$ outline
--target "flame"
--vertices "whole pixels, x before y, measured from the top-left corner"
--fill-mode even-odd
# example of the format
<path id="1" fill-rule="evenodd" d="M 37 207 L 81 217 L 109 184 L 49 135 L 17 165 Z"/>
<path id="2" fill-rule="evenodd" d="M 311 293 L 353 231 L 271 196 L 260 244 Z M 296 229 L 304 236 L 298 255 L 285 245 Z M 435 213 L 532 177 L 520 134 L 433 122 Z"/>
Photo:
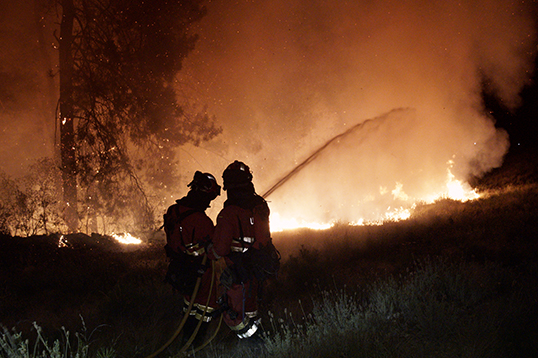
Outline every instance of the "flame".
<path id="1" fill-rule="evenodd" d="M 135 237 L 128 233 L 124 233 L 118 234 L 112 233 L 111 235 L 114 239 L 120 243 L 125 244 L 137 244 L 137 245 L 142 243 L 142 240 L 139 239 Z"/>
<path id="2" fill-rule="evenodd" d="M 450 199 L 463 202 L 480 198 L 480 194 L 470 187 L 468 183 L 458 180 L 452 172 L 454 164 L 453 159 L 447 162 L 448 167 L 444 190 L 434 194 L 428 195 L 422 198 L 412 198 L 404 192 L 403 184 L 396 181 L 394 189 L 390 192 L 395 200 L 409 204 L 406 206 L 401 206 L 396 208 L 388 207 L 384 213 L 379 216 L 379 219 L 371 220 L 360 218 L 347 224 L 351 226 L 380 225 L 386 222 L 392 222 L 406 220 L 410 218 L 416 206 L 419 202 L 430 204 L 442 199 Z M 293 218 L 283 218 L 278 212 L 271 212 L 271 231 L 277 232 L 302 228 L 306 228 L 316 230 L 324 230 L 333 227 L 337 221 L 325 222 L 309 222 Z M 381 195 L 389 193 L 389 189 L 381 186 L 379 190 Z"/>
<path id="3" fill-rule="evenodd" d="M 461 181 L 454 178 L 456 177 L 452 174 L 451 169 L 454 164 L 453 160 L 449 160 L 447 163 L 449 166 L 447 170 L 447 184 L 446 184 L 448 191 L 447 197 L 454 200 L 458 200 L 464 202 L 470 200 L 478 199 L 480 196 L 475 190 L 470 187 L 468 183 L 464 183 Z"/>
<path id="4" fill-rule="evenodd" d="M 282 218 L 279 213 L 271 213 L 271 232 L 278 232 L 295 229 L 304 228 L 315 230 L 325 230 L 335 226 L 336 221 L 326 222 L 307 222 L 303 220 L 298 220 L 294 218 Z M 388 208 L 382 219 L 376 220 L 366 220 L 362 218 L 352 222 L 347 224 L 351 226 L 381 225 L 385 222 L 392 221 L 399 221 L 408 219 L 411 215 L 412 211 L 416 206 L 414 203 L 411 208 L 406 208 L 402 207 L 394 209 Z"/>
<path id="5" fill-rule="evenodd" d="M 307 222 L 303 220 L 298 220 L 294 218 L 283 218 L 280 214 L 276 213 L 271 213 L 270 221 L 271 225 L 271 232 L 277 232 L 294 229 L 301 228 L 308 228 L 316 230 L 324 230 L 334 226 L 334 222 L 327 223 L 323 223 Z"/>
<path id="6" fill-rule="evenodd" d="M 393 209 L 389 207 L 384 215 L 384 218 L 380 224 L 381 224 L 386 221 L 397 221 L 406 220 L 411 216 L 412 212 L 412 210 L 417 206 L 414 202 L 410 209 L 402 207 Z"/>

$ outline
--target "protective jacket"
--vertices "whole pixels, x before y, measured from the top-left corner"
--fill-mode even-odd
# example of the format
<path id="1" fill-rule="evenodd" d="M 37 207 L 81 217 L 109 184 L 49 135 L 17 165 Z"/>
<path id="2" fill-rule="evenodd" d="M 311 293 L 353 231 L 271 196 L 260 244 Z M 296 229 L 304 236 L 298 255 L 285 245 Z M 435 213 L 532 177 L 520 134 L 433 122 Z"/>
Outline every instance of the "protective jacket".
<path id="1" fill-rule="evenodd" d="M 259 322 L 257 318 L 258 314 L 258 288 L 259 282 L 256 277 L 246 272 L 238 278 L 238 272 L 244 271 L 245 267 L 235 267 L 240 265 L 242 255 L 246 256 L 249 249 L 259 249 L 267 245 L 271 242 L 269 223 L 269 207 L 263 198 L 253 193 L 241 195 L 234 195 L 230 198 L 231 190 L 228 190 L 229 199 L 224 203 L 224 207 L 219 214 L 212 242 L 212 247 L 208 253 L 209 258 L 216 259 L 224 257 L 229 270 L 234 273 L 234 278 L 224 288 L 226 302 L 229 308 L 224 314 L 224 319 L 227 325 L 241 338 L 248 338 L 256 332 Z"/>
<path id="2" fill-rule="evenodd" d="M 204 270 L 201 280 L 199 290 L 195 298 L 191 315 L 201 318 L 209 298 L 209 302 L 204 321 L 208 322 L 212 319 L 210 314 L 218 306 L 216 302 L 217 297 L 216 288 L 210 292 L 210 286 L 213 273 L 211 265 L 206 265 L 206 267 L 200 267 L 201 259 L 205 252 L 205 248 L 209 243 L 214 232 L 214 225 L 211 219 L 205 214 L 204 209 L 201 210 L 184 198 L 179 200 L 173 205 L 169 207 L 165 216 L 165 230 L 167 233 L 167 242 L 166 249 L 171 261 L 171 268 L 174 264 L 174 260 L 183 262 L 177 262 L 178 267 L 184 268 L 185 262 L 198 266 L 191 269 L 193 270 L 188 270 L 191 274 L 191 278 L 194 282 L 198 277 L 200 272 Z M 191 298 L 190 294 L 183 293 L 186 308 L 189 305 Z"/>
<path id="3" fill-rule="evenodd" d="M 256 196 L 257 199 L 252 201 L 253 207 L 242 207 L 236 204 L 226 202 L 224 209 L 218 214 L 216 230 L 213 239 L 213 252 L 210 253 L 216 258 L 224 257 L 228 265 L 234 264 L 229 257 L 230 253 L 244 253 L 251 247 L 258 249 L 268 244 L 271 239 L 269 224 L 269 209 L 267 204 L 263 198 Z"/>

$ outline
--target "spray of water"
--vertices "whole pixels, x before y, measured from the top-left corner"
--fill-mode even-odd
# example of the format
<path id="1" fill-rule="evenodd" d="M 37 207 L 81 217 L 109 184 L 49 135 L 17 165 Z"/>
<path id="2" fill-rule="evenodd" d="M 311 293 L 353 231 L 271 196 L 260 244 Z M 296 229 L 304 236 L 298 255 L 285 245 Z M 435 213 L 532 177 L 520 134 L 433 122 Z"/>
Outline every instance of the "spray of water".
<path id="1" fill-rule="evenodd" d="M 366 120 L 353 126 L 344 132 L 335 136 L 329 140 L 319 148 L 316 150 L 302 162 L 295 167 L 287 174 L 282 178 L 280 179 L 261 196 L 266 198 L 270 195 L 281 186 L 293 177 L 306 166 L 316 159 L 322 151 L 326 150 L 332 143 L 335 143 L 356 131 L 360 129 L 374 121 L 382 121 L 389 115 L 394 112 L 399 111 L 403 109 L 397 109 L 378 117 L 371 119 Z"/>

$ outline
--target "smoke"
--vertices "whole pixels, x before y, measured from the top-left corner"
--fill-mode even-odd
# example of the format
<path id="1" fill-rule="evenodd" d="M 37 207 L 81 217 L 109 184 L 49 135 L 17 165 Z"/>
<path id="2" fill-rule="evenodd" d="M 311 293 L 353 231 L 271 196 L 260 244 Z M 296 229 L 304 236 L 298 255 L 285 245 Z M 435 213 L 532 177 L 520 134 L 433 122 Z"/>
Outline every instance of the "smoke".
<path id="1" fill-rule="evenodd" d="M 318 0 L 284 0 L 250 1 L 207 0 L 208 15 L 192 30 L 201 35 L 195 51 L 188 57 L 178 78 L 178 87 L 189 102 L 207 106 L 210 115 L 215 115 L 225 131 L 220 137 L 199 147 L 185 146 L 179 150 L 179 164 L 186 180 L 171 192 L 170 201 L 183 193 L 195 170 L 210 171 L 219 178 L 226 165 L 236 159 L 244 161 L 251 167 L 258 192 L 264 192 L 331 139 L 362 123 L 357 129 L 333 142 L 310 163 L 268 197 L 273 213 L 313 221 L 373 219 L 388 208 L 429 197 L 444 191 L 448 168 L 462 182 L 499 166 L 509 146 L 508 134 L 496 128 L 493 119 L 485 112 L 481 94 L 485 90 L 497 96 L 507 108 L 514 109 L 520 104 L 519 92 L 532 75 L 536 44 L 533 1 L 477 0 L 330 1 Z M 52 154 L 54 149 L 54 113 L 57 95 L 57 77 L 49 76 L 57 55 L 51 44 L 54 24 L 44 24 L 32 2 L 4 2 L 0 6 L 0 77 L 2 169 L 14 174 L 34 158 Z M 224 198 L 214 204 L 213 214 L 218 211 Z"/>
<path id="2" fill-rule="evenodd" d="M 33 164 L 37 158 L 53 156 L 54 148 L 55 110 L 57 98 L 57 85 L 52 75 L 54 71 L 53 58 L 55 54 L 51 45 L 54 41 L 51 24 L 46 24 L 38 6 L 39 2 L 27 1 L 22 2 L 0 1 L 0 47 L 2 51 L 0 57 L 0 142 L 2 146 L 0 153 L 0 169 L 13 176 L 19 176 L 27 170 L 29 165 Z"/>
<path id="3" fill-rule="evenodd" d="M 195 53 L 189 57 L 179 80 L 187 96 L 209 104 L 208 110 L 220 120 L 224 128 L 223 135 L 203 149 L 189 148 L 189 152 L 218 176 L 228 162 L 238 158 L 252 167 L 257 191 L 264 192 L 327 141 L 366 120 L 371 121 L 330 146 L 317 158 L 268 197 L 273 211 L 287 217 L 300 217 L 308 221 L 375 219 L 379 213 L 401 204 L 404 199 L 423 200 L 446 190 L 447 169 L 459 180 L 465 181 L 500 166 L 510 144 L 506 132 L 495 127 L 493 119 L 485 111 L 481 96 L 483 89 L 495 94 L 507 108 L 516 108 L 520 103 L 518 93 L 532 74 L 536 43 L 532 6 L 522 1 L 485 0 L 450 1 L 324 1 L 320 0 L 252 1 L 222 1 L 208 2 L 208 15 L 196 30 L 201 36 Z M 186 165 L 192 161 L 184 155 Z"/>

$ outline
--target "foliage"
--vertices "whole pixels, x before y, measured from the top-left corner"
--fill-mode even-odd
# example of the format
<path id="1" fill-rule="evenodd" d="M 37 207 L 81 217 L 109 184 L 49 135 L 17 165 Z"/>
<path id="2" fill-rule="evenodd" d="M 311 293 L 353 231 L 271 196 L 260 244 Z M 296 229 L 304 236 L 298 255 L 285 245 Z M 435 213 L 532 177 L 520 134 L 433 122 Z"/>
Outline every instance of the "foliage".
<path id="1" fill-rule="evenodd" d="M 17 225 L 18 204 L 24 200 L 23 194 L 21 193 L 14 180 L 10 179 L 4 172 L 0 172 L 0 234 L 10 235 L 12 233 L 12 229 Z"/>
<path id="2" fill-rule="evenodd" d="M 350 294 L 343 289 L 338 291 L 324 291 L 314 298 L 314 307 L 311 313 L 298 319 L 285 311 L 285 318 L 276 319 L 270 314 L 271 330 L 266 334 L 265 357 L 293 357 L 300 356 L 333 357 L 449 357 L 460 356 L 477 357 L 532 356 L 536 351 L 536 346 L 529 351 L 513 346 L 512 338 L 504 337 L 503 332 L 515 329 L 513 317 L 521 318 L 530 312 L 535 318 L 537 310 L 529 311 L 525 297 L 518 289 L 506 290 L 520 274 L 491 264 L 484 266 L 474 264 L 425 261 L 417 264 L 415 270 L 406 274 L 375 281 L 360 295 Z M 536 289 L 537 280 L 532 280 L 531 285 Z"/>
<path id="3" fill-rule="evenodd" d="M 146 230 L 155 229 L 156 221 L 152 205 L 140 186 L 138 180 L 134 177 L 125 173 L 118 173 L 104 181 L 95 181 L 89 185 L 84 189 L 81 201 L 82 205 L 79 214 L 81 218 L 81 231 L 88 233 L 94 232 L 109 233 L 127 232 L 137 235 L 141 235 Z"/>
<path id="4" fill-rule="evenodd" d="M 89 348 L 91 336 L 87 334 L 83 318 L 83 333 L 76 333 L 74 341 L 70 336 L 70 333 L 62 326 L 63 338 L 54 340 L 51 344 L 43 335 L 42 328 L 34 322 L 33 326 L 36 332 L 37 336 L 35 343 L 31 346 L 28 339 L 23 339 L 21 332 L 11 332 L 3 326 L 3 333 L 0 338 L 0 356 L 7 358 L 85 358 L 89 357 Z M 108 348 L 98 350 L 97 358 L 112 358 L 116 357 L 115 350 Z"/>
<path id="5" fill-rule="evenodd" d="M 189 142 L 196 145 L 219 134 L 221 130 L 215 123 L 215 118 L 204 111 L 192 111 L 191 99 L 178 99 L 176 74 L 181 70 L 183 60 L 194 48 L 198 36 L 191 31 L 191 26 L 207 13 L 200 0 L 150 1 L 106 0 L 60 0 L 56 11 L 47 11 L 56 18 L 60 14 L 60 34 L 55 34 L 58 44 L 60 63 L 60 142 L 65 202 L 78 202 L 77 210 L 84 212 L 82 227 L 96 227 L 97 215 L 106 218 L 100 226 L 108 226 L 108 221 L 118 224 L 119 209 L 126 206 L 135 210 L 134 217 L 143 219 L 136 223 L 132 222 L 122 230 L 130 230 L 134 224 L 139 230 L 148 230 L 153 224 L 153 208 L 156 204 L 148 196 L 149 189 L 166 190 L 178 177 L 174 148 Z M 77 230 L 74 212 L 70 207 L 65 214 L 71 231 Z"/>
<path id="6" fill-rule="evenodd" d="M 83 184 L 95 181 L 103 181 L 119 172 L 132 170 L 129 152 L 131 146 L 144 148 L 147 154 L 152 154 L 152 161 L 158 157 L 164 169 L 173 158 L 169 149 L 187 142 L 197 143 L 211 138 L 221 131 L 215 126 L 212 118 L 203 113 L 187 114 L 177 101 L 175 77 L 188 53 L 193 50 L 197 37 L 189 32 L 189 26 L 203 17 L 206 13 L 199 1 L 176 1 L 136 2 L 121 0 L 110 0 L 103 2 L 97 1 L 75 2 L 76 16 L 74 35 L 74 85 L 73 100 L 78 119 L 77 136 L 79 174 Z"/>
<path id="7" fill-rule="evenodd" d="M 65 226 L 61 215 L 64 209 L 60 199 L 62 190 L 61 181 L 61 173 L 56 163 L 48 158 L 41 158 L 31 165 L 27 174 L 17 182 L 4 174 L 0 175 L 1 188 L 0 193 L 1 202 L 0 207 L 0 227 L 5 234 L 22 235 L 26 236 L 61 231 Z"/>
<path id="8" fill-rule="evenodd" d="M 30 166 L 27 174 L 21 178 L 13 179 L 0 172 L 0 230 L 3 234 L 20 236 L 43 235 L 65 232 L 66 226 L 63 217 L 65 206 L 62 200 L 62 185 L 61 172 L 57 163 L 49 158 L 42 158 L 37 160 Z M 137 179 L 127 175 L 122 176 L 118 174 L 107 181 L 102 182 L 98 181 L 85 188 L 81 208 L 79 215 L 82 219 L 81 232 L 94 233 L 101 232 L 105 233 L 124 232 L 141 235 L 141 228 L 154 229 L 156 224 L 152 207 L 147 198 L 139 189 Z"/>

